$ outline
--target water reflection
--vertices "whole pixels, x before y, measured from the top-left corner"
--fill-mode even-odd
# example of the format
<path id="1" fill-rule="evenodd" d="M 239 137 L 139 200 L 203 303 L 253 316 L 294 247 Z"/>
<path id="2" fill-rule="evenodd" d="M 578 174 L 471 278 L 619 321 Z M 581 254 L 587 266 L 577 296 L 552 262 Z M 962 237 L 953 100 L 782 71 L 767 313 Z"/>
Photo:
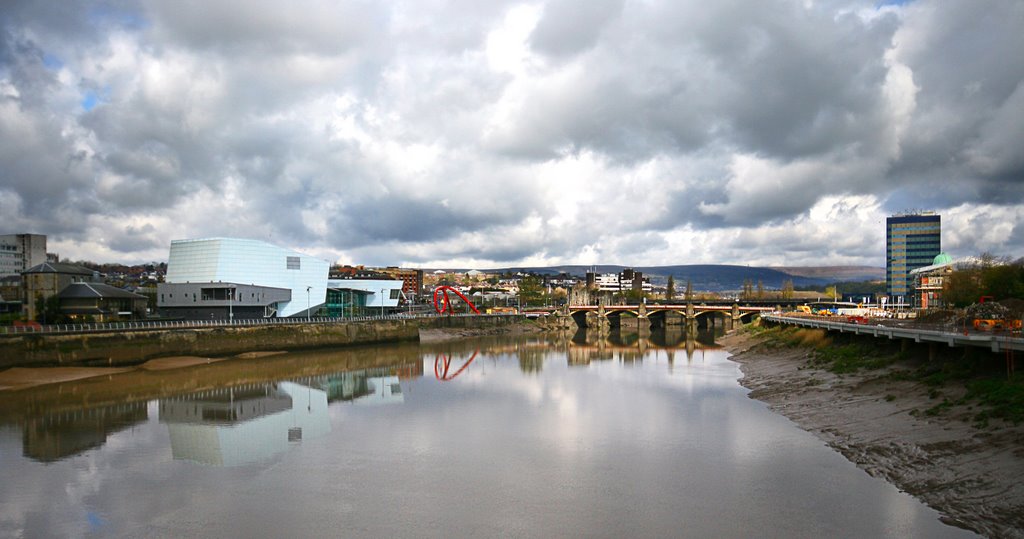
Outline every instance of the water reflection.
<path id="1" fill-rule="evenodd" d="M 343 372 L 291 381 L 226 388 L 159 400 L 160 422 L 167 424 L 174 458 L 219 466 L 236 466 L 261 461 L 288 450 L 291 444 L 318 438 L 330 432 L 331 427 L 327 411 L 330 403 L 343 402 L 370 406 L 403 403 L 404 399 L 400 378 L 392 367 Z M 398 370 L 404 374 L 423 372 L 409 364 Z"/>
<path id="2" fill-rule="evenodd" d="M 565 342 L 566 356 L 569 365 L 584 366 L 594 361 L 606 361 L 615 360 L 629 363 L 642 361 L 654 350 L 665 351 L 671 365 L 674 361 L 676 352 L 684 352 L 688 361 L 708 350 L 721 350 L 720 346 L 715 343 L 715 338 L 725 334 L 722 328 L 699 329 L 670 326 L 664 329 L 623 331 L 618 329 L 607 331 L 599 331 L 580 329 L 570 336 L 563 334 L 555 338 Z"/>
<path id="3" fill-rule="evenodd" d="M 110 435 L 146 421 L 148 417 L 146 404 L 137 402 L 111 406 L 71 411 L 55 414 L 47 414 L 31 418 L 22 425 L 23 456 L 42 462 L 54 462 L 102 446 Z"/>
<path id="4" fill-rule="evenodd" d="M 451 364 L 452 360 L 448 353 L 440 353 L 435 357 L 434 366 L 435 378 L 442 381 L 449 381 L 453 379 L 463 372 L 474 360 L 479 353 L 479 349 L 473 351 L 473 353 L 468 359 L 464 361 L 460 367 L 451 372 Z"/>
<path id="5" fill-rule="evenodd" d="M 322 436 L 331 430 L 327 412 L 327 392 L 290 382 L 276 384 L 245 386 L 210 391 L 159 401 L 159 420 L 168 426 L 173 458 L 220 466 L 236 466 L 264 460 L 289 448 L 289 444 Z"/>
<path id="6" fill-rule="evenodd" d="M 288 449 L 289 444 L 320 437 L 331 430 L 326 410 L 331 402 L 350 402 L 360 405 L 395 404 L 405 402 L 401 381 L 417 378 L 424 374 L 417 347 L 402 346 L 383 352 L 379 349 L 310 352 L 252 360 L 214 363 L 170 371 L 154 372 L 143 370 L 95 379 L 79 380 L 0 394 L 0 425 L 20 426 L 23 456 L 41 462 L 56 462 L 103 447 L 109 436 L 149 421 L 149 398 L 155 398 L 160 423 L 167 425 L 173 458 L 211 465 L 235 466 L 263 460 Z M 104 405 L 88 404 L 95 401 L 112 403 Z M 369 364 L 386 366 L 357 368 Z"/>
<path id="7" fill-rule="evenodd" d="M 935 537 L 968 535 L 941 525 L 933 512 L 881 481 L 868 476 L 818 440 L 749 398 L 736 381 L 739 371 L 707 337 L 637 332 L 636 336 L 604 334 L 496 338 L 423 346 L 394 345 L 226 362 L 171 371 L 139 373 L 0 395 L 0 424 L 16 424 L 18 428 L 0 428 L 0 462 L 6 475 L 0 485 L 0 535 L 27 536 L 324 536 L 344 530 L 359 536 L 638 536 Z M 681 358 L 675 370 L 665 368 L 664 358 Z M 434 363 L 435 377 L 422 376 Z"/>

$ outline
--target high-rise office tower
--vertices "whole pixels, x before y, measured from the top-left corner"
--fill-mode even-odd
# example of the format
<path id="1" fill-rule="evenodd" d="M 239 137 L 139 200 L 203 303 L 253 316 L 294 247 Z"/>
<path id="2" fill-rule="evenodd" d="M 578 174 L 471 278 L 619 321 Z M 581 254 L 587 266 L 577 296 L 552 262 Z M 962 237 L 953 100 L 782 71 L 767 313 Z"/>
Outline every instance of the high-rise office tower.
<path id="1" fill-rule="evenodd" d="M 0 236 L 0 277 L 18 275 L 22 272 L 40 264 L 47 262 L 46 245 L 47 236 L 36 234 L 9 234 Z"/>
<path id="2" fill-rule="evenodd" d="M 909 303 L 908 297 L 912 296 L 912 281 L 908 275 L 912 270 L 930 265 L 941 250 L 940 234 L 941 230 L 941 216 L 932 212 L 921 212 L 894 215 L 886 219 L 886 258 L 887 294 L 892 297 L 891 302 Z"/>

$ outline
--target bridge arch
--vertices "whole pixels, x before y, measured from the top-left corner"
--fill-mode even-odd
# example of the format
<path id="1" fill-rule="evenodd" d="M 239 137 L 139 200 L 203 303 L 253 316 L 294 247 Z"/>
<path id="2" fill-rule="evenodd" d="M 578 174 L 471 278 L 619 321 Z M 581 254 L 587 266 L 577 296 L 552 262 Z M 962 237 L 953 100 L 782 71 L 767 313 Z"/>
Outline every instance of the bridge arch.
<path id="1" fill-rule="evenodd" d="M 756 311 L 751 312 L 741 312 L 739 318 L 740 322 L 747 323 L 752 322 L 755 317 L 759 317 L 761 313 Z"/>
<path id="2" fill-rule="evenodd" d="M 694 319 L 698 327 L 704 328 L 718 325 L 720 326 L 727 327 L 728 320 L 731 320 L 731 313 L 720 310 L 712 310 L 697 311 L 694 312 Z"/>
<path id="3" fill-rule="evenodd" d="M 675 308 L 662 308 L 654 307 L 647 310 L 647 315 L 651 322 L 652 327 L 664 328 L 673 325 L 684 325 L 686 321 L 686 313 L 685 309 Z"/>

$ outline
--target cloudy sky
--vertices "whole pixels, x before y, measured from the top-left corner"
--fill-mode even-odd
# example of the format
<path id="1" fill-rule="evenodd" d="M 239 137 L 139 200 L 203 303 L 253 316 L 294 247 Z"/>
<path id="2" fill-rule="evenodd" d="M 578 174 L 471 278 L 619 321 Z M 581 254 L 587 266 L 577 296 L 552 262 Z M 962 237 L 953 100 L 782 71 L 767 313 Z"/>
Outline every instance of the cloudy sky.
<path id="1" fill-rule="evenodd" d="M 513 265 L 734 263 L 758 265 L 884 265 L 884 219 L 893 212 L 922 208 L 942 213 L 944 249 L 955 256 L 981 253 L 1024 256 L 1024 3 L 1019 0 L 919 0 L 907 2 L 787 0 L 560 0 L 520 2 L 467 0 L 135 1 L 0 0 L 0 233 L 48 233 L 50 250 L 67 258 L 127 262 L 165 260 L 171 239 L 214 236 L 251 237 L 345 263 L 480 267 Z"/>

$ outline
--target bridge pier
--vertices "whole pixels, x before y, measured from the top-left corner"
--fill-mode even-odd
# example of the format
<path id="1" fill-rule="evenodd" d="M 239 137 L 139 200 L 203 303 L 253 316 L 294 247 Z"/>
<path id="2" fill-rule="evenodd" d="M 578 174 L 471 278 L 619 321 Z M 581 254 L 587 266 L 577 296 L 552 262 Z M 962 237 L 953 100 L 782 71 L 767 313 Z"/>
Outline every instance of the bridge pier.
<path id="1" fill-rule="evenodd" d="M 651 322 L 647 316 L 645 307 L 642 303 L 638 308 L 638 312 L 635 316 L 633 313 L 623 312 L 619 314 L 619 324 L 622 331 L 650 330 Z"/>
<path id="2" fill-rule="evenodd" d="M 574 330 L 576 329 L 576 321 L 570 316 L 557 311 L 547 315 L 541 316 L 538 322 L 544 329 L 553 331 Z"/>
<path id="3" fill-rule="evenodd" d="M 607 331 L 610 327 L 610 322 L 607 318 L 603 302 L 598 305 L 598 309 L 596 313 L 592 311 L 588 311 L 585 316 L 587 329 L 596 329 L 600 331 Z"/>

